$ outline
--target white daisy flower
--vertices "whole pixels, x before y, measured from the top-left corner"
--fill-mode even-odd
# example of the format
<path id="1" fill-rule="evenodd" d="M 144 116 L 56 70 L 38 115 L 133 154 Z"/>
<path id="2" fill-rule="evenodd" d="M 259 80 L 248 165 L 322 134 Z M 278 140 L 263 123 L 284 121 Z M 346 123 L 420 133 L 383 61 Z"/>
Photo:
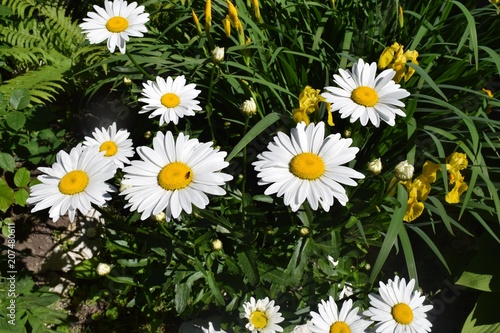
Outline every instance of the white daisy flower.
<path id="1" fill-rule="evenodd" d="M 94 5 L 95 12 L 87 12 L 88 18 L 82 19 L 86 22 L 79 24 L 91 44 L 97 44 L 107 40 L 107 47 L 112 54 L 117 46 L 123 55 L 126 51 L 126 42 L 129 41 L 129 37 L 142 37 L 147 30 L 145 23 L 149 21 L 149 14 L 144 12 L 145 7 L 133 2 L 127 6 L 127 1 L 119 0 L 110 1 L 106 0 L 104 2 L 105 8 Z"/>
<path id="2" fill-rule="evenodd" d="M 252 296 L 249 301 L 243 304 L 245 318 L 248 318 L 248 323 L 244 326 L 253 333 L 267 333 L 282 332 L 283 328 L 277 324 L 281 323 L 284 319 L 279 311 L 280 306 L 274 306 L 274 301 L 270 301 L 268 297 L 256 301 Z"/>
<path id="3" fill-rule="evenodd" d="M 86 136 L 83 144 L 86 146 L 97 146 L 100 151 L 105 151 L 104 157 L 108 158 L 115 163 L 118 167 L 123 168 L 125 164 L 130 164 L 130 160 L 128 158 L 134 156 L 133 144 L 131 139 L 128 139 L 130 133 L 126 130 L 121 129 L 117 131 L 116 124 L 114 121 L 107 129 L 103 128 L 99 129 L 97 127 L 93 133 L 92 132 L 93 137 Z"/>
<path id="4" fill-rule="evenodd" d="M 138 147 L 137 152 L 142 160 L 132 161 L 130 166 L 123 168 L 124 174 L 123 184 L 132 186 L 120 193 L 129 202 L 125 207 L 143 214 L 140 219 L 144 220 L 163 211 L 166 213 L 166 220 L 177 219 L 183 210 L 189 215 L 192 211 L 192 205 L 202 209 L 210 202 L 206 194 L 223 195 L 227 192 L 220 187 L 230 180 L 232 176 L 218 171 L 228 166 L 228 162 L 223 161 L 227 152 L 221 152 L 211 147 L 212 143 L 201 143 L 196 139 L 191 139 L 181 132 L 175 141 L 171 132 L 164 134 L 159 131 L 153 141 L 153 148 L 145 147 Z"/>
<path id="5" fill-rule="evenodd" d="M 264 191 L 266 195 L 277 193 L 278 198 L 284 194 L 284 204 L 290 206 L 293 211 L 297 211 L 306 198 L 312 209 L 316 211 L 319 202 L 325 211 L 329 211 L 334 202 L 334 197 L 343 205 L 347 204 L 348 199 L 345 189 L 341 184 L 356 186 L 356 182 L 350 178 L 363 179 L 364 175 L 348 167 L 341 165 L 353 160 L 359 149 L 354 147 L 349 147 L 352 143 L 352 139 L 343 139 L 338 133 L 324 138 L 325 130 L 323 122 L 306 126 L 303 121 L 291 130 L 291 137 L 280 132 L 268 146 L 268 150 L 257 156 L 258 161 L 253 163 L 260 179 L 258 185 L 271 185 Z"/>
<path id="6" fill-rule="evenodd" d="M 385 70 L 376 77 L 377 64 L 374 62 L 370 64 L 365 64 L 363 60 L 359 59 L 352 67 L 352 73 L 348 70 L 339 69 L 340 76 L 335 74 L 334 81 L 339 87 L 324 87 L 328 91 L 322 94 L 326 101 L 331 103 L 331 112 L 339 111 L 341 118 L 345 118 L 350 117 L 351 123 L 359 119 L 364 127 L 369 121 L 377 128 L 380 124 L 380 119 L 394 127 L 396 114 L 405 117 L 406 115 L 400 108 L 406 105 L 399 100 L 410 95 L 410 93 L 395 83 L 392 79 L 396 73 L 394 70 L 390 69 Z"/>
<path id="7" fill-rule="evenodd" d="M 84 147 L 80 144 L 70 150 L 69 154 L 63 151 L 57 152 L 56 161 L 51 167 L 43 167 L 37 168 L 45 174 L 38 177 L 42 184 L 32 185 L 27 203 L 35 206 L 31 212 L 39 211 L 50 207 L 49 215 L 54 221 L 68 212 L 70 221 L 74 221 L 76 210 L 86 215 L 91 209 L 91 203 L 102 206 L 111 198 L 110 192 L 115 192 L 116 188 L 104 181 L 114 177 L 116 170 L 116 165 L 103 157 L 104 153 L 99 151 L 94 147 Z"/>
<path id="8" fill-rule="evenodd" d="M 425 298 L 419 291 L 414 291 L 415 284 L 415 280 L 411 279 L 407 285 L 404 278 L 400 279 L 397 275 L 392 282 L 390 279 L 387 284 L 380 282 L 379 295 L 373 294 L 369 295 L 371 307 L 366 311 L 363 314 L 372 320 L 378 322 L 375 326 L 375 332 L 386 333 L 391 333 L 395 332 L 402 333 L 421 333 L 430 332 L 432 324 L 426 318 L 426 312 L 432 309 L 432 305 L 422 305 Z"/>
<path id="9" fill-rule="evenodd" d="M 200 91 L 195 89 L 196 84 L 187 84 L 184 75 L 178 77 L 174 80 L 169 76 L 166 81 L 161 77 L 157 77 L 155 82 L 148 80 L 147 83 L 143 83 L 142 95 L 145 97 L 138 100 L 147 104 L 138 113 L 145 113 L 153 111 L 149 116 L 149 119 L 160 115 L 160 126 L 164 123 L 172 122 L 176 125 L 181 117 L 195 115 L 195 111 L 202 110 L 198 102 L 195 98 L 199 95 Z"/>
<path id="10" fill-rule="evenodd" d="M 330 296 L 328 301 L 322 300 L 318 307 L 319 314 L 313 311 L 310 312 L 312 318 L 310 322 L 308 322 L 308 328 L 315 333 L 343 333 L 347 332 L 352 333 L 364 333 L 366 328 L 372 324 L 372 322 L 364 319 L 358 314 L 358 308 L 353 308 L 353 303 L 351 299 L 344 301 L 341 309 L 339 310 L 332 296 Z"/>

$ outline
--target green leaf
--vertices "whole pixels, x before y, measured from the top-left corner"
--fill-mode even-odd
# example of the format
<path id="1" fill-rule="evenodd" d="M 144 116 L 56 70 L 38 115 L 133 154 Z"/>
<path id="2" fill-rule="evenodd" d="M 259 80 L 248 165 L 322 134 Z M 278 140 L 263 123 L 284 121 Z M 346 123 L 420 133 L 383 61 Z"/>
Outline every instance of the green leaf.
<path id="1" fill-rule="evenodd" d="M 13 172 L 15 168 L 15 161 L 13 157 L 9 154 L 0 152 L 0 168 L 6 171 L 8 171 Z"/>
<path id="2" fill-rule="evenodd" d="M 370 277 L 370 283 L 373 284 L 384 264 L 397 240 L 398 235 L 403 227 L 403 218 L 406 211 L 407 204 L 408 198 L 408 194 L 406 190 L 403 186 L 404 185 L 398 184 L 397 201 L 402 205 L 395 209 L 392 215 L 390 224 L 378 255 L 372 270 Z"/>
<path id="3" fill-rule="evenodd" d="M 262 119 L 246 133 L 246 134 L 238 143 L 229 154 L 226 159 L 227 163 L 233 158 L 247 145 L 256 137 L 266 129 L 280 118 L 279 114 L 274 112 L 267 115 Z"/>
<path id="4" fill-rule="evenodd" d="M 224 306 L 225 305 L 225 301 L 220 289 L 215 280 L 214 275 L 212 272 L 207 272 L 206 278 L 209 286 L 215 298 L 217 304 Z"/>
<path id="5" fill-rule="evenodd" d="M 182 313 L 185 309 L 187 305 L 189 299 L 189 295 L 191 291 L 191 288 L 185 283 L 180 283 L 182 284 L 177 284 L 175 287 L 175 295 L 174 302 L 176 310 L 178 313 Z"/>
<path id="6" fill-rule="evenodd" d="M 251 285 L 256 285 L 259 281 L 259 273 L 257 269 L 257 265 L 254 258 L 253 252 L 249 251 L 244 251 L 246 252 L 241 252 L 237 254 L 238 262 L 245 275 L 248 279 Z"/>
<path id="7" fill-rule="evenodd" d="M 479 290 L 490 292 L 500 292 L 500 267 L 497 265 L 498 261 L 498 256 L 481 251 L 468 263 L 464 271 L 456 283 L 456 284 Z"/>
<path id="8" fill-rule="evenodd" d="M 6 185 L 0 184 L 0 210 L 4 212 L 14 203 L 14 192 L 11 188 Z"/>
<path id="9" fill-rule="evenodd" d="M 30 95 L 28 90 L 24 89 L 16 89 L 12 94 L 10 97 L 10 103 L 13 109 L 18 110 L 19 110 L 23 109 L 29 105 L 30 99 Z"/>
<path id="10" fill-rule="evenodd" d="M 23 127 L 26 122 L 26 118 L 24 114 L 24 113 L 17 111 L 13 111 L 8 113 L 6 117 L 6 121 L 7 125 L 16 131 L 17 131 Z"/>
<path id="11" fill-rule="evenodd" d="M 500 301 L 500 293 L 482 293 L 478 298 L 476 305 L 467 318 L 462 329 L 461 333 L 495 333 L 500 332 L 500 321 L 498 315 L 498 305 Z"/>
<path id="12" fill-rule="evenodd" d="M 110 275 L 106 275 L 105 277 L 113 281 L 118 283 L 136 286 L 141 286 L 137 282 L 136 283 L 132 277 L 122 276 L 115 277 Z"/>
<path id="13" fill-rule="evenodd" d="M 3 16 L 11 15 L 13 13 L 12 11 L 9 7 L 2 5 L 0 5 L 0 15 Z"/>
<path id="14" fill-rule="evenodd" d="M 29 193 L 24 189 L 20 189 L 14 193 L 14 198 L 16 203 L 19 205 L 24 207 L 29 196 Z"/>
<path id="15" fill-rule="evenodd" d="M 23 187 L 28 185 L 30 180 L 30 172 L 24 167 L 17 170 L 14 176 L 14 181 L 15 185 L 19 187 Z"/>

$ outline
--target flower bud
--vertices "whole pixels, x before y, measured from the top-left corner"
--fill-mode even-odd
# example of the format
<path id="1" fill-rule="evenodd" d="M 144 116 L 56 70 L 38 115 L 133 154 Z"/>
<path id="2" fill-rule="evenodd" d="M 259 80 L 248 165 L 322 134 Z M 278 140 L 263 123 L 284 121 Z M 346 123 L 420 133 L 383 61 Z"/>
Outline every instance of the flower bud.
<path id="1" fill-rule="evenodd" d="M 119 193 L 120 192 L 122 192 L 126 190 L 127 189 L 131 188 L 133 186 L 126 184 L 124 184 L 122 180 L 120 183 Z"/>
<path id="2" fill-rule="evenodd" d="M 91 239 L 96 237 L 98 233 L 97 228 L 93 227 L 91 227 L 86 230 L 85 234 L 88 238 L 92 238 Z"/>
<path id="3" fill-rule="evenodd" d="M 124 84 L 127 85 L 127 86 L 132 84 L 132 80 L 128 77 L 124 77 L 123 80 Z"/>
<path id="4" fill-rule="evenodd" d="M 304 227 L 300 228 L 300 234 L 303 236 L 305 236 L 309 234 L 309 229 L 307 227 Z"/>
<path id="5" fill-rule="evenodd" d="M 381 159 L 379 158 L 377 159 L 375 159 L 369 162 L 367 165 L 368 170 L 375 175 L 379 175 L 382 170 L 382 166 Z"/>
<path id="6" fill-rule="evenodd" d="M 214 239 L 212 242 L 212 248 L 214 251 L 218 251 L 222 249 L 223 248 L 223 244 L 221 240 L 219 239 Z"/>
<path id="7" fill-rule="evenodd" d="M 99 263 L 96 269 L 97 274 L 100 276 L 104 276 L 109 274 L 111 270 L 111 267 L 107 264 L 103 263 Z"/>
<path id="8" fill-rule="evenodd" d="M 407 181 L 412 179 L 414 171 L 414 169 L 413 165 L 409 164 L 407 160 L 405 160 L 396 165 L 394 172 L 396 177 L 397 178 L 401 181 Z"/>
<path id="9" fill-rule="evenodd" d="M 146 131 L 144 134 L 144 138 L 147 139 L 151 138 L 152 134 L 151 131 Z"/>
<path id="10" fill-rule="evenodd" d="M 257 112 L 257 106 L 253 98 L 252 97 L 248 100 L 244 101 L 242 105 L 241 106 L 241 110 L 244 115 L 248 117 L 250 117 L 256 114 Z"/>
<path id="11" fill-rule="evenodd" d="M 224 59 L 225 51 L 224 47 L 215 47 L 213 51 L 212 49 L 211 55 L 212 53 L 212 61 L 217 64 L 218 63 L 222 62 Z"/>
<path id="12" fill-rule="evenodd" d="M 166 220 L 166 215 L 164 211 L 163 211 L 159 213 L 155 215 L 154 214 L 154 219 L 158 222 L 165 222 Z"/>

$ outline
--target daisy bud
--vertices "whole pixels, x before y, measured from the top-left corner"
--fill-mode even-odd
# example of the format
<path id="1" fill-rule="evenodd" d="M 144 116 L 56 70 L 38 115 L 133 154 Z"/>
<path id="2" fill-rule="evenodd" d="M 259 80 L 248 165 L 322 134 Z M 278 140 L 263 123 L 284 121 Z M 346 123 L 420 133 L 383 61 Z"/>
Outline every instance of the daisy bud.
<path id="1" fill-rule="evenodd" d="M 166 221 L 166 215 L 164 211 L 163 211 L 159 213 L 155 215 L 154 214 L 154 219 L 158 222 L 162 222 Z"/>
<path id="2" fill-rule="evenodd" d="M 375 175 L 377 175 L 381 173 L 382 167 L 381 159 L 379 158 L 369 162 L 367 166 L 368 170 Z"/>
<path id="3" fill-rule="evenodd" d="M 303 236 L 305 236 L 309 234 L 309 229 L 307 227 L 304 227 L 300 228 L 300 234 Z"/>
<path id="4" fill-rule="evenodd" d="M 370 270 L 371 269 L 371 265 L 368 263 L 366 263 L 364 267 L 366 270 Z"/>
<path id="5" fill-rule="evenodd" d="M 103 263 L 99 263 L 96 269 L 97 274 L 100 276 L 104 276 L 109 274 L 111 270 L 111 267 L 107 264 Z"/>
<path id="6" fill-rule="evenodd" d="M 351 130 L 350 129 L 346 129 L 343 134 L 344 134 L 343 137 L 346 138 L 350 138 L 352 134 Z"/>
<path id="7" fill-rule="evenodd" d="M 220 239 L 216 239 L 212 241 L 212 249 L 215 251 L 219 251 L 223 248 L 223 244 L 221 240 Z"/>
<path id="8" fill-rule="evenodd" d="M 147 139 L 151 138 L 152 134 L 151 131 L 146 131 L 144 134 L 144 138 Z"/>
<path id="9" fill-rule="evenodd" d="M 240 108 L 242 112 L 245 116 L 250 117 L 256 114 L 257 112 L 257 106 L 253 98 L 252 97 L 248 100 L 244 101 Z"/>
<path id="10" fill-rule="evenodd" d="M 403 181 L 407 181 L 412 179 L 414 171 L 414 169 L 413 165 L 409 164 L 407 160 L 405 160 L 396 165 L 394 172 L 396 177 L 400 180 Z"/>
<path id="11" fill-rule="evenodd" d="M 120 185 L 119 192 L 122 192 L 132 187 L 133 186 L 125 184 L 122 182 L 120 182 Z"/>
<path id="12" fill-rule="evenodd" d="M 224 47 L 215 47 L 215 49 L 211 51 L 212 55 L 212 59 L 215 64 L 222 62 L 224 59 L 225 51 Z"/>
<path id="13" fill-rule="evenodd" d="M 132 80 L 128 77 L 124 77 L 123 80 L 124 84 L 128 86 L 132 84 Z"/>

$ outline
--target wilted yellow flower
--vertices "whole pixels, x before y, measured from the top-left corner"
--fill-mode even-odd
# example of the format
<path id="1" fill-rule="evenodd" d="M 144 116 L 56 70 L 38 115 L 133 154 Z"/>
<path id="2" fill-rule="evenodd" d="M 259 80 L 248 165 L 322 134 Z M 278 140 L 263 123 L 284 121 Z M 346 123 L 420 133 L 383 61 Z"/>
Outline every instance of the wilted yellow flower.
<path id="1" fill-rule="evenodd" d="M 491 91 L 485 88 L 481 88 L 483 89 L 481 90 L 487 94 L 489 98 L 493 98 L 494 97 Z"/>
<path id="2" fill-rule="evenodd" d="M 403 218 L 403 221 L 407 222 L 411 222 L 419 217 L 422 213 L 425 207 L 423 203 L 418 201 L 415 197 L 410 197 L 408 201 L 406 210 L 405 214 Z"/>
<path id="3" fill-rule="evenodd" d="M 427 198 L 431 188 L 431 185 L 425 179 L 425 177 L 419 176 L 414 181 L 410 180 L 403 183 L 407 189 L 409 196 L 407 204 L 407 208 L 403 220 L 407 222 L 411 222 L 417 218 L 421 215 L 424 209 L 424 205 L 423 203 Z"/>
<path id="4" fill-rule="evenodd" d="M 207 32 L 210 30 L 211 26 L 212 17 L 211 13 L 212 11 L 211 4 L 211 0 L 207 0 L 206 2 L 205 11 L 205 31 Z"/>
<path id="5" fill-rule="evenodd" d="M 456 179 L 454 188 L 446 194 L 445 198 L 446 202 L 450 203 L 451 204 L 460 202 L 460 196 L 466 191 L 467 191 L 468 187 L 467 183 L 463 181 L 463 177 L 461 180 L 457 180 Z"/>
<path id="6" fill-rule="evenodd" d="M 415 71 L 413 68 L 405 66 L 407 62 L 410 61 L 413 63 L 418 65 L 417 58 L 419 54 L 416 50 L 408 50 L 404 51 L 403 46 L 396 42 L 391 46 L 387 47 L 383 50 L 378 62 L 379 69 L 390 68 L 397 72 L 393 79 L 396 82 L 400 82 L 400 80 L 404 78 L 405 82 L 409 80 Z"/>
<path id="7" fill-rule="evenodd" d="M 238 27 L 238 23 L 239 21 L 237 8 L 230 2 L 232 1 L 227 0 L 228 10 L 229 14 L 229 18 L 232 26 L 236 28 Z"/>

